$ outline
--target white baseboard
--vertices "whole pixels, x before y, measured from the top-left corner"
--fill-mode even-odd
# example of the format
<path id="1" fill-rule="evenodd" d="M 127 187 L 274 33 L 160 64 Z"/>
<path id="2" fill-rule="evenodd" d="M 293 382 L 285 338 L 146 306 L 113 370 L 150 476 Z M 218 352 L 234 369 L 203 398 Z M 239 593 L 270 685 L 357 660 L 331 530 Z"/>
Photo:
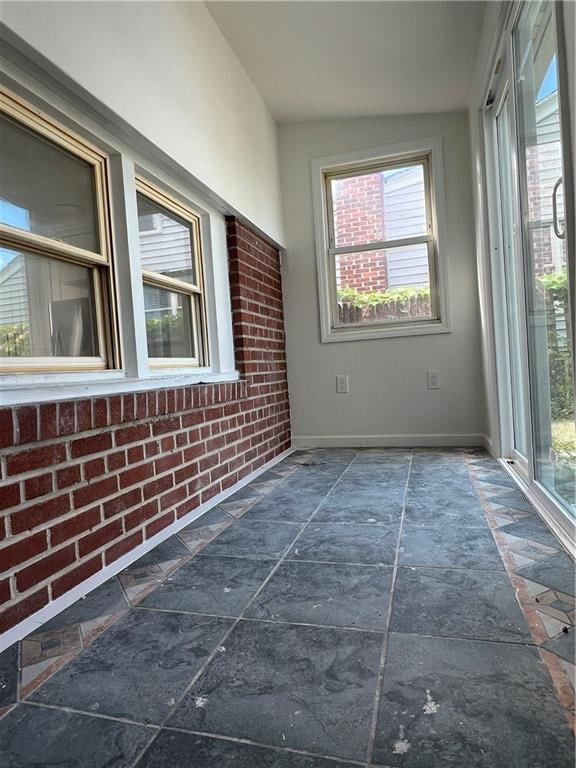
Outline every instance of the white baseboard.
<path id="1" fill-rule="evenodd" d="M 391 434 L 369 435 L 294 435 L 294 443 L 296 448 L 333 448 L 340 447 L 344 448 L 415 447 L 486 447 L 486 436 L 479 433 L 457 433 L 455 434 L 411 434 L 397 435 Z"/>
<path id="2" fill-rule="evenodd" d="M 482 435 L 483 443 L 484 448 L 487 450 L 490 455 L 494 457 L 493 448 L 493 442 L 491 436 L 487 434 L 483 434 L 485 435 Z"/>
<path id="3" fill-rule="evenodd" d="M 137 547 L 60 597 L 53 601 L 12 628 L 0 635 L 0 652 L 35 631 L 39 627 L 115 575 L 162 542 L 176 533 L 204 514 L 294 452 L 295 448 L 291 447 L 243 479 L 231 488 L 214 497 Z"/>

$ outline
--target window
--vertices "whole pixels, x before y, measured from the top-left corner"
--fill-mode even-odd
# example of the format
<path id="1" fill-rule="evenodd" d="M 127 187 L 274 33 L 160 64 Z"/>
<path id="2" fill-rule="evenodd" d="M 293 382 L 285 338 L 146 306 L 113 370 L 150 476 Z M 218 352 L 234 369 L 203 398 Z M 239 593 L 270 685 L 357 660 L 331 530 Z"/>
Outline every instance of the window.
<path id="1" fill-rule="evenodd" d="M 2 405 L 53 400 L 55 396 L 72 398 L 87 392 L 100 395 L 187 384 L 237 380 L 229 286 L 225 215 L 179 174 L 168 174 L 146 142 L 126 144 L 122 131 L 109 124 L 99 126 L 79 110 L 75 101 L 69 101 L 66 116 L 50 104 L 50 93 L 41 86 L 26 100 L 0 87 L 0 398 Z M 74 121 L 73 132 L 60 123 Z"/>
<path id="2" fill-rule="evenodd" d="M 144 285 L 144 300 L 147 347 L 151 367 L 201 366 L 205 364 L 206 352 L 204 303 L 202 285 L 202 261 L 199 217 L 192 211 L 143 180 L 137 179 L 137 194 L 141 265 Z M 155 225 L 152 232 L 150 222 Z"/>
<path id="3" fill-rule="evenodd" d="M 439 141 L 429 141 L 406 152 L 382 150 L 382 155 L 360 153 L 313 161 L 317 225 L 317 242 L 323 341 L 349 340 L 359 338 L 448 331 L 445 321 L 445 294 L 438 264 L 437 197 L 431 180 L 439 173 Z"/>
<path id="4" fill-rule="evenodd" d="M 2 373 L 21 372 L 96 370 L 117 367 L 114 322 L 111 303 L 112 284 L 107 191 L 106 157 L 79 139 L 56 127 L 12 97 L 2 93 L 0 105 L 0 143 L 2 150 L 0 193 L 0 365 Z"/>

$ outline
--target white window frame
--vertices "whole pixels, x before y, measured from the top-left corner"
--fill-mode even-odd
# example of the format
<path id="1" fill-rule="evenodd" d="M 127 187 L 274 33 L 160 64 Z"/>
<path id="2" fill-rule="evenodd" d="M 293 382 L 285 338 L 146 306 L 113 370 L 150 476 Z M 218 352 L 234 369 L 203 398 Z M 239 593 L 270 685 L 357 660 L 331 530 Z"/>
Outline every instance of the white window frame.
<path id="1" fill-rule="evenodd" d="M 204 289 L 204 273 L 202 239 L 200 228 L 200 216 L 189 206 L 184 206 L 175 198 L 166 194 L 145 180 L 136 177 L 136 193 L 164 210 L 167 215 L 176 217 L 188 225 L 192 248 L 192 260 L 196 277 L 195 283 L 179 280 L 141 267 L 144 286 L 156 287 L 184 296 L 190 303 L 190 310 L 192 317 L 194 349 L 196 353 L 195 357 L 181 358 L 149 358 L 149 368 L 177 367 L 182 368 L 198 367 L 209 362 L 209 349 L 205 333 L 206 321 Z M 139 229 L 139 238 L 143 234 Z"/>
<path id="2" fill-rule="evenodd" d="M 312 187 L 315 229 L 321 338 L 322 343 L 340 342 L 403 336 L 448 333 L 450 330 L 446 267 L 446 234 L 444 176 L 441 137 L 430 137 L 364 150 L 311 159 Z M 431 293 L 438 319 L 430 320 L 358 324 L 347 326 L 336 323 L 336 290 L 335 273 L 333 268 L 334 252 L 342 250 L 331 247 L 331 223 L 330 202 L 327 190 L 326 178 L 363 166 L 381 166 L 405 161 L 409 163 L 425 156 L 429 157 L 429 215 L 432 226 L 433 240 L 431 244 L 433 265 L 430 273 Z M 394 241 L 394 246 L 413 243 L 414 238 L 407 238 L 402 241 Z M 372 250 L 382 248 L 382 243 L 370 244 Z M 428 238 L 415 238 L 422 241 Z"/>
<path id="3" fill-rule="evenodd" d="M 20 250 L 27 255 L 45 257 L 54 262 L 77 265 L 90 270 L 92 304 L 94 315 L 97 351 L 91 357 L 71 356 L 0 356 L 0 373 L 19 375 L 39 371 L 71 372 L 75 371 L 106 370 L 120 366 L 116 321 L 114 267 L 109 228 L 110 221 L 109 210 L 108 160 L 105 154 L 96 147 L 37 111 L 5 89 L 0 89 L 0 113 L 20 130 L 28 132 L 37 139 L 66 152 L 68 156 L 90 167 L 94 198 L 94 223 L 99 245 L 95 250 L 88 250 L 50 236 L 0 223 L 0 245 L 16 252 Z"/>
<path id="4" fill-rule="evenodd" d="M 7 72 L 0 76 L 0 85 L 7 92 L 38 112 L 48 121 L 74 134 L 101 152 L 108 162 L 109 176 L 112 261 L 115 277 L 114 305 L 117 311 L 119 335 L 118 350 L 119 362 L 106 370 L 86 371 L 0 372 L 0 406 L 5 406 L 108 395 L 182 386 L 198 383 L 236 381 L 240 378 L 235 363 L 225 215 L 229 212 L 222 202 L 210 198 L 187 171 L 167 163 L 162 152 L 146 140 L 127 142 L 125 128 L 97 115 L 75 96 L 65 93 L 56 95 L 49 85 L 24 76 L 18 66 L 7 63 Z M 136 178 L 142 179 L 195 213 L 198 219 L 202 247 L 206 361 L 180 365 L 169 362 L 166 367 L 157 368 L 148 360 L 136 192 Z"/>

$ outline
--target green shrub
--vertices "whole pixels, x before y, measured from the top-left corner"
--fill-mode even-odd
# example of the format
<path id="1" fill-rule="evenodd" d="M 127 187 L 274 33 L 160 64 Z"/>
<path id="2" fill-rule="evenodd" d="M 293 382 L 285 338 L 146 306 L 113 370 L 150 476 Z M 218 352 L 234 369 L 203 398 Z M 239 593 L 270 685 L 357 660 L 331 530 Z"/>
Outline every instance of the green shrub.
<path id="1" fill-rule="evenodd" d="M 364 293 L 352 288 L 343 288 L 338 290 L 338 302 L 342 304 L 345 303 L 350 306 L 359 308 L 374 307 L 383 304 L 395 302 L 403 303 L 413 298 L 417 298 L 430 299 L 430 290 L 426 288 L 391 289 L 386 291 L 377 291 Z"/>
<path id="2" fill-rule="evenodd" d="M 6 324 L 0 325 L 0 357 L 17 357 L 31 354 L 30 345 L 30 330 L 28 322 L 19 322 L 21 323 Z"/>
<path id="3" fill-rule="evenodd" d="M 546 309 L 548 324 L 548 363 L 551 398 L 551 413 L 553 422 L 565 419 L 573 420 L 575 412 L 571 347 L 569 335 L 562 344 L 557 334 L 556 319 L 560 316 L 565 317 L 567 335 L 570 331 L 568 297 L 568 278 L 566 273 L 550 273 L 539 276 L 537 280 L 537 289 L 540 293 L 543 305 Z"/>

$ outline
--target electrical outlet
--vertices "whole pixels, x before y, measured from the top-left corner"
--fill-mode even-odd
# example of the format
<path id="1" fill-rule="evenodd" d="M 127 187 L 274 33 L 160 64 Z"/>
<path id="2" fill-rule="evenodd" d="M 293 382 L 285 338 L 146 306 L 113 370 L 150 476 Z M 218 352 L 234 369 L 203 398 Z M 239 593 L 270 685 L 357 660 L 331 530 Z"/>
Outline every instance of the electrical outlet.
<path id="1" fill-rule="evenodd" d="M 348 375 L 336 375 L 336 393 L 349 393 L 349 382 Z"/>
<path id="2" fill-rule="evenodd" d="M 429 390 L 434 389 L 440 389 L 440 372 L 435 370 L 427 370 L 427 387 Z"/>

